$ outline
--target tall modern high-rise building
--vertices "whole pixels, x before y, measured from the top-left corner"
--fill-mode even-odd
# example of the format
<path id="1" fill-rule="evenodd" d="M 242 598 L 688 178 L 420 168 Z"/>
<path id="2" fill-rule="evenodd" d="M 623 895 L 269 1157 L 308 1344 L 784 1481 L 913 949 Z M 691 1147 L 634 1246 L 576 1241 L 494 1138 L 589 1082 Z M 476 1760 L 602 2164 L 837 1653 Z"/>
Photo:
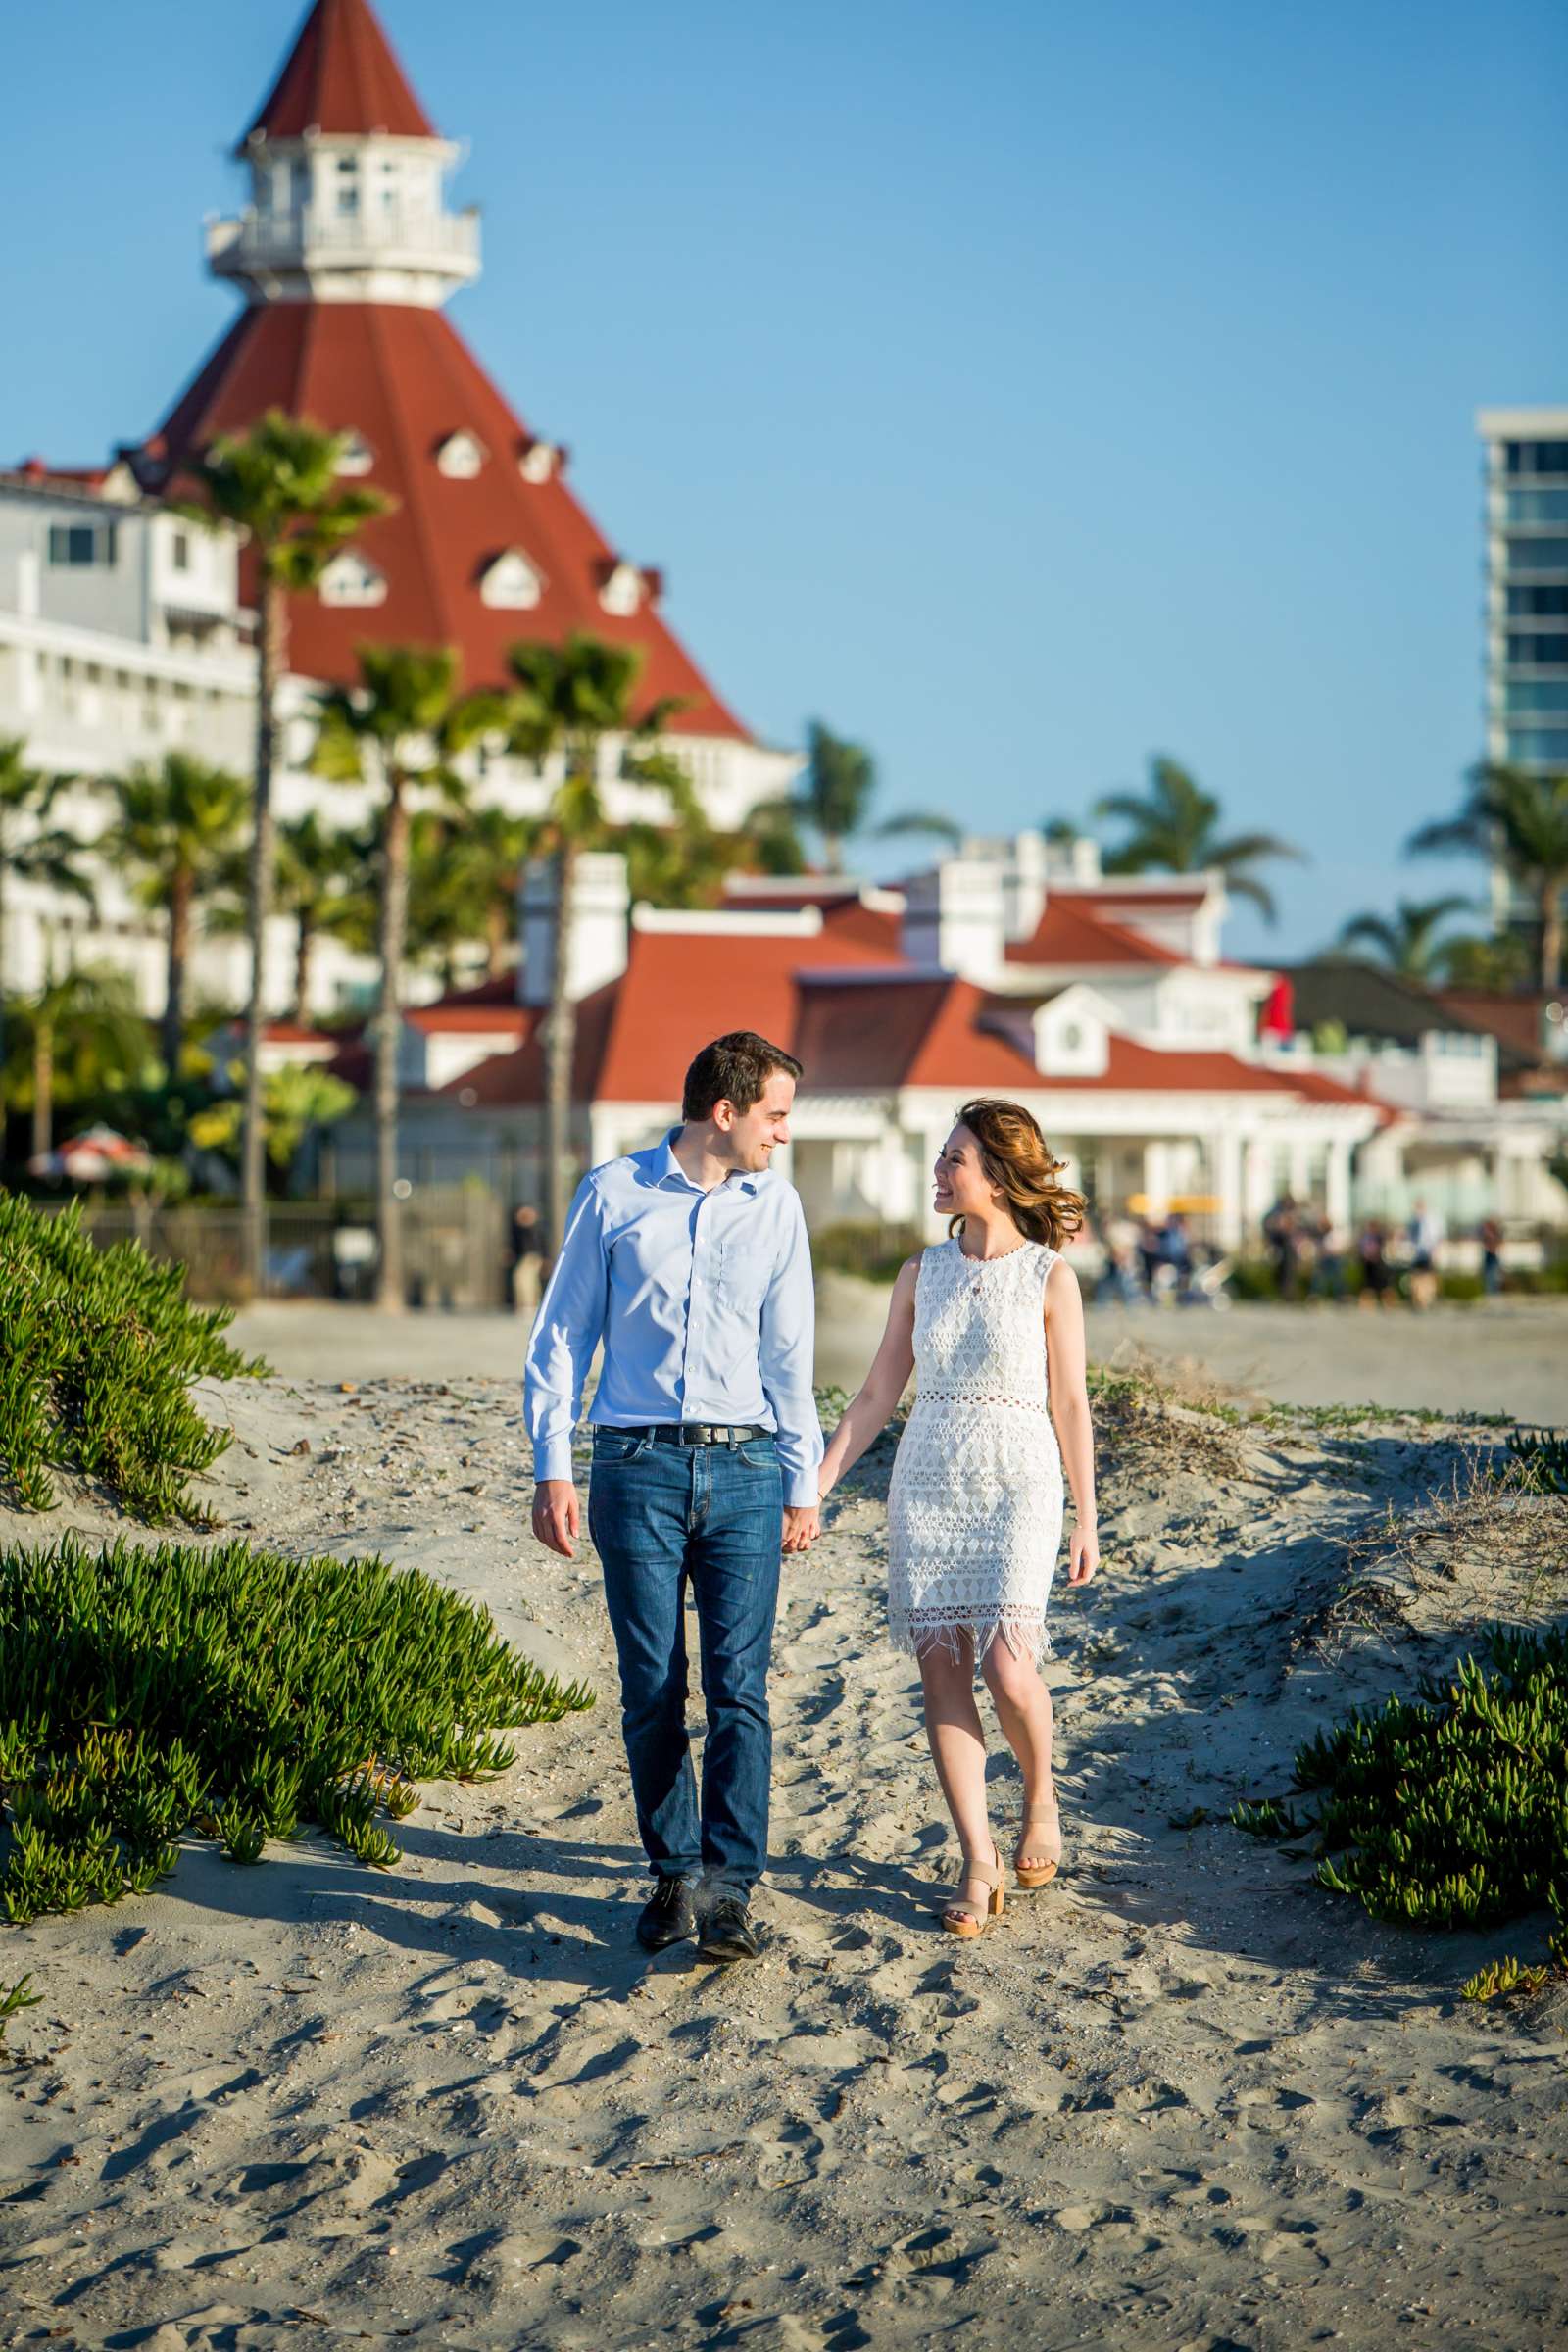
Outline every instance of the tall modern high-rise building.
<path id="1" fill-rule="evenodd" d="M 1490 760 L 1541 771 L 1568 767 L 1568 407 L 1481 411 L 1477 426 L 1486 445 L 1487 637 L 1486 753 Z"/>

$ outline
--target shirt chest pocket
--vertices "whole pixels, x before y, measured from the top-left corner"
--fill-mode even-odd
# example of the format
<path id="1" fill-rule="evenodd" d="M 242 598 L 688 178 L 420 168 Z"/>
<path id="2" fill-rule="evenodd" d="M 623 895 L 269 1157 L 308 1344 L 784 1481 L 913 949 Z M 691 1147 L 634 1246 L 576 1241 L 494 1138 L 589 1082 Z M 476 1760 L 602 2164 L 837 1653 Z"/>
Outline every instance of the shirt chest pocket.
<path id="1" fill-rule="evenodd" d="M 718 1287 L 723 1305 L 730 1311 L 753 1320 L 759 1315 L 772 1277 L 772 1259 L 766 1249 L 740 1232 L 725 1237 L 719 1252 Z"/>

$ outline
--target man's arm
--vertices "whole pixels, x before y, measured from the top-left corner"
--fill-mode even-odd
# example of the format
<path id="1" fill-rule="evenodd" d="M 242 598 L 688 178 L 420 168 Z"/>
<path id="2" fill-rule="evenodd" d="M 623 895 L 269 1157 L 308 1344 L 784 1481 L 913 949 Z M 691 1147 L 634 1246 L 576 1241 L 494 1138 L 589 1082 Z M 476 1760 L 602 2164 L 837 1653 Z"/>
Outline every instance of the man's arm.
<path id="1" fill-rule="evenodd" d="M 775 1414 L 786 1509 L 811 1509 L 817 1501 L 817 1473 L 824 1446 L 812 1388 L 814 1361 L 814 1298 L 808 1240 L 800 1199 L 792 1190 L 789 1196 L 790 1226 L 785 1247 L 762 1302 L 759 1359 L 761 1384 Z"/>
<path id="2" fill-rule="evenodd" d="M 525 1359 L 524 1411 L 533 1449 L 537 1488 L 533 1515 L 535 1534 L 569 1558 L 580 1522 L 572 1477 L 571 1444 L 587 1374 L 606 1320 L 609 1290 L 600 1192 L 591 1174 L 583 1179 L 572 1200 L 562 1245 L 534 1324 Z"/>

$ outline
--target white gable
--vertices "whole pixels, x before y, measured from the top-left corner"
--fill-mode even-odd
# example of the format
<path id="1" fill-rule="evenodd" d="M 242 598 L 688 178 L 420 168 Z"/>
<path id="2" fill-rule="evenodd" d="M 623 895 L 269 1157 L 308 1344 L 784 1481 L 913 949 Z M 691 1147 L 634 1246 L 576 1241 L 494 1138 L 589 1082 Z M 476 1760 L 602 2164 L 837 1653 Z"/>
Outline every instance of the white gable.
<path id="1" fill-rule="evenodd" d="M 617 616 L 630 616 L 640 609 L 645 589 L 645 582 L 638 568 L 625 561 L 617 563 L 601 589 L 600 602 L 606 612 Z"/>
<path id="2" fill-rule="evenodd" d="M 341 607 L 370 607 L 383 603 L 387 593 L 386 576 L 357 550 L 345 549 L 332 559 L 321 575 L 319 594 L 323 604 Z"/>
<path id="3" fill-rule="evenodd" d="M 559 470 L 563 455 L 559 446 L 544 440 L 535 439 L 524 447 L 518 458 L 518 470 L 524 480 L 534 485 L 547 481 Z"/>
<path id="4" fill-rule="evenodd" d="M 480 575 L 481 600 L 489 607 L 512 610 L 531 609 L 539 603 L 544 587 L 544 577 L 521 551 L 514 548 L 498 555 Z"/>
<path id="5" fill-rule="evenodd" d="M 446 476 L 456 479 L 472 479 L 479 473 L 486 460 L 487 452 L 478 438 L 468 430 L 459 430 L 449 435 L 439 444 L 436 454 L 438 468 Z"/>
<path id="6" fill-rule="evenodd" d="M 1077 984 L 1067 987 L 1039 1006 L 1033 1016 L 1033 1059 L 1043 1074 L 1054 1078 L 1102 1076 L 1107 1068 L 1112 1008 L 1091 988 Z"/>

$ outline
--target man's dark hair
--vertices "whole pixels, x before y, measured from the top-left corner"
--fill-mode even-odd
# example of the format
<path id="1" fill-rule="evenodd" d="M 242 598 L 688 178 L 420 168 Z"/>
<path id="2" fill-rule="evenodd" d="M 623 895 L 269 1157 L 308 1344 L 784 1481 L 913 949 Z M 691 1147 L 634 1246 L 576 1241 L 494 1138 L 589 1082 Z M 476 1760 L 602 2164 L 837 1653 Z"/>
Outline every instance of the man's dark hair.
<path id="1" fill-rule="evenodd" d="M 803 1066 L 795 1057 L 752 1031 L 729 1032 L 704 1047 L 685 1073 L 681 1115 L 688 1122 L 710 1116 L 718 1100 L 728 1100 L 739 1113 L 747 1111 L 760 1101 L 773 1072 L 782 1071 L 799 1080 Z"/>

